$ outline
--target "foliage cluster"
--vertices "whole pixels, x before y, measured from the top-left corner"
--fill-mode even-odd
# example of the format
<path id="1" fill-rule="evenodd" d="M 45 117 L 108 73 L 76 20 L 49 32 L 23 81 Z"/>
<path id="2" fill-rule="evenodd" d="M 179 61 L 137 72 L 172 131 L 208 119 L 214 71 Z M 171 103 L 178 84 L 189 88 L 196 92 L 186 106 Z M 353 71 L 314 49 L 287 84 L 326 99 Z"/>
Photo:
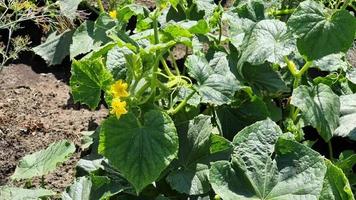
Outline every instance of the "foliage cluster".
<path id="1" fill-rule="evenodd" d="M 74 100 L 94 109 L 104 100 L 111 113 L 94 133 L 86 133 L 82 148 L 89 148 L 91 153 L 78 162 L 78 179 L 62 194 L 61 199 L 221 199 L 225 200 L 246 199 L 264 199 L 283 200 L 287 199 L 354 200 L 356 178 L 352 168 L 356 162 L 356 154 L 351 150 L 344 151 L 335 159 L 331 141 L 333 137 L 344 137 L 347 142 L 355 145 L 356 135 L 356 69 L 349 65 L 345 58 L 345 54 L 355 39 L 356 19 L 346 8 L 353 5 L 351 1 L 332 1 L 325 5 L 320 2 L 308 0 L 302 2 L 249 0 L 236 1 L 231 7 L 226 8 L 209 0 L 164 0 L 156 2 L 156 7 L 153 11 L 141 5 L 131 3 L 119 6 L 109 14 L 102 12 L 96 21 L 87 21 L 70 34 L 70 42 L 66 52 L 73 60 L 70 84 Z M 13 175 L 13 179 L 27 179 L 30 173 L 39 176 L 46 174 L 75 150 L 70 143 L 61 141 L 52 145 L 47 149 L 25 157 Z M 59 62 L 64 55 L 50 50 L 62 48 L 58 43 L 48 41 L 34 50 L 48 60 Z M 305 127 L 313 127 L 319 138 L 329 146 L 330 153 L 326 158 L 312 146 L 317 141 L 309 140 Z M 17 188 L 5 187 L 0 190 L 0 194 L 11 196 Z M 35 194 L 35 198 L 52 195 L 51 191 L 41 189 Z M 186 50 L 184 57 L 177 60 L 174 53 L 178 47 Z M 75 60 L 76 56 L 86 54 L 79 60 Z M 136 21 L 135 26 L 130 26 L 132 20 Z M 26 190 L 27 195 L 33 194 Z"/>

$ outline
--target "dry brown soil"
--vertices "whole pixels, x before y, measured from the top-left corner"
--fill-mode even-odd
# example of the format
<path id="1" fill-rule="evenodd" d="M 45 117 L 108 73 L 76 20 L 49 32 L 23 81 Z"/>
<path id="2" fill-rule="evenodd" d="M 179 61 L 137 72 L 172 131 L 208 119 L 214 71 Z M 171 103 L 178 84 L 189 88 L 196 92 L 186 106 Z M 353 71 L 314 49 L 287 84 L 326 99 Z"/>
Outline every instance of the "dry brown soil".
<path id="1" fill-rule="evenodd" d="M 51 143 L 63 139 L 67 139 L 75 143 L 77 147 L 80 143 L 80 131 L 94 130 L 99 122 L 107 115 L 107 110 L 102 106 L 99 110 L 92 111 L 73 102 L 65 75 L 60 72 L 56 74 L 50 73 L 36 73 L 28 66 L 22 64 L 7 66 L 0 74 L 0 186 L 7 184 L 21 186 L 25 183 L 10 181 L 9 177 L 14 171 L 19 159 L 25 155 L 47 147 Z M 66 162 L 54 172 L 44 177 L 47 187 L 59 192 L 71 183 L 75 176 L 75 166 L 81 153 L 77 150 L 70 160 Z M 39 184 L 39 177 L 33 181 L 34 186 Z"/>

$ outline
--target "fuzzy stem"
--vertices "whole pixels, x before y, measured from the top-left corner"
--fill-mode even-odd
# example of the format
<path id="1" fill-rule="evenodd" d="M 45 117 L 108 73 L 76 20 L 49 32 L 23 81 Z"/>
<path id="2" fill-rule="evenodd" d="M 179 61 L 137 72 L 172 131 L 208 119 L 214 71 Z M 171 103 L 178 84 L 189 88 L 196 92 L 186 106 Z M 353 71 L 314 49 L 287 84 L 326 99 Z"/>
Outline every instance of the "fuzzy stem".
<path id="1" fill-rule="evenodd" d="M 105 12 L 103 5 L 101 0 L 97 0 L 97 1 L 99 8 L 99 9 L 101 13 Z"/>
<path id="2" fill-rule="evenodd" d="M 169 114 L 173 115 L 177 113 L 186 105 L 190 98 L 194 95 L 196 91 L 194 90 L 184 99 L 182 99 L 184 100 L 180 102 L 176 108 L 168 110 L 168 114 Z"/>

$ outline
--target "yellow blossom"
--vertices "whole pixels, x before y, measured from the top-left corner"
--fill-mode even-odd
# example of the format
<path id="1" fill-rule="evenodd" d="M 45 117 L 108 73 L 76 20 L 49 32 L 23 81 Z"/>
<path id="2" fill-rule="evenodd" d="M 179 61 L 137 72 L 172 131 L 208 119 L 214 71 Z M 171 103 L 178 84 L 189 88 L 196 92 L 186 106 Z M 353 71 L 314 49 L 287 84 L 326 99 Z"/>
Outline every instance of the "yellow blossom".
<path id="1" fill-rule="evenodd" d="M 115 20 L 117 17 L 117 11 L 115 10 L 113 10 L 109 12 L 110 17 Z"/>
<path id="2" fill-rule="evenodd" d="M 112 101 L 111 106 L 112 108 L 110 112 L 111 114 L 115 114 L 117 118 L 120 118 L 120 116 L 127 113 L 128 112 L 125 107 L 126 107 L 126 102 L 124 101 L 122 101 L 118 98 L 114 98 Z"/>
<path id="3" fill-rule="evenodd" d="M 129 95 L 128 91 L 127 93 L 128 84 L 123 82 L 122 80 L 120 80 L 116 81 L 112 86 L 111 84 L 111 90 L 110 90 L 114 97 L 114 98 L 118 98 L 130 96 Z"/>

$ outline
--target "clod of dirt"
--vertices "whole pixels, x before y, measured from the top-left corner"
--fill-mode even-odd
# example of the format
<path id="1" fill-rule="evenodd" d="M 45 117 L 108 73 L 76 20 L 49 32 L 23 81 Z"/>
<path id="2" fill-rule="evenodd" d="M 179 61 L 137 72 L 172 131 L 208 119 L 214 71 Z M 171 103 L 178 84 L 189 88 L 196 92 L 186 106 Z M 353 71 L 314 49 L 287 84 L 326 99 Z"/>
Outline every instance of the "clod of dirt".
<path id="1" fill-rule="evenodd" d="M 94 111 L 89 110 L 73 103 L 70 93 L 70 88 L 66 83 L 56 78 L 65 75 L 57 74 L 37 74 L 28 66 L 20 64 L 7 67 L 0 74 L 0 185 L 8 184 L 13 185 L 22 186 L 24 182 L 12 182 L 9 178 L 14 171 L 19 160 L 26 155 L 47 147 L 51 143 L 63 139 L 67 139 L 78 145 L 80 144 L 80 131 L 92 130 L 96 128 L 93 124 L 99 124 L 102 119 L 107 115 L 107 110 L 103 107 Z M 46 187 L 55 191 L 61 191 L 73 181 L 75 173 L 75 167 L 79 158 L 80 152 L 76 152 L 71 159 L 62 165 L 54 172 L 45 177 Z M 36 178 L 32 183 L 39 186 L 39 178 Z M 62 78 L 67 81 L 67 76 Z"/>

